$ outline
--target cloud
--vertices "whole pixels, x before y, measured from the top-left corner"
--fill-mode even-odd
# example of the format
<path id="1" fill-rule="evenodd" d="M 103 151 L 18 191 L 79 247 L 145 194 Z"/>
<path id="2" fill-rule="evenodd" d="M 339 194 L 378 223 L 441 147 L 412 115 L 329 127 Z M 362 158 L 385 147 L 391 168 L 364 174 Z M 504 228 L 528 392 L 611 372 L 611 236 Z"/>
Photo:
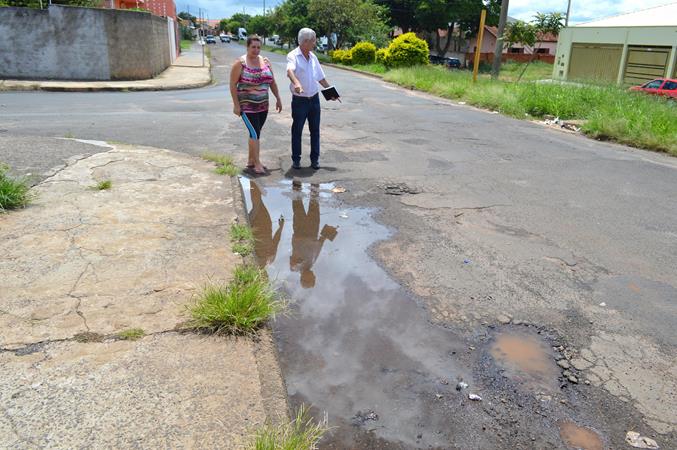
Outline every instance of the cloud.
<path id="1" fill-rule="evenodd" d="M 670 0 L 643 0 L 640 5 L 634 0 L 600 0 L 596 1 L 586 0 L 572 0 L 571 10 L 570 23 L 581 23 L 606 17 L 670 3 Z M 510 0 L 509 15 L 518 19 L 528 21 L 532 20 L 535 12 L 561 12 L 565 13 L 567 8 L 567 0 Z"/>

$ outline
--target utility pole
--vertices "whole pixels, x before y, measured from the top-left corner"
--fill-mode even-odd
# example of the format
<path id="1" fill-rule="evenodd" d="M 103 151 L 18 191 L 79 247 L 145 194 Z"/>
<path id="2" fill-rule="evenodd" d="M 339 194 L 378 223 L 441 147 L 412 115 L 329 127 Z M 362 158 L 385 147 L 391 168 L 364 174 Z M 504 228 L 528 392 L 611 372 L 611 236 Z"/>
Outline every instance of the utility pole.
<path id="1" fill-rule="evenodd" d="M 503 36 L 505 32 L 505 28 L 507 20 L 509 4 L 509 0 L 501 0 L 501 10 L 497 34 L 498 34 L 496 44 L 494 55 L 494 59 L 492 65 L 492 70 L 491 75 L 492 79 L 497 79 L 500 71 L 501 59 L 503 48 Z"/>
<path id="2" fill-rule="evenodd" d="M 572 0 L 568 0 L 568 4 L 565 21 L 565 27 L 567 27 L 569 22 L 570 12 L 571 8 L 571 4 Z"/>

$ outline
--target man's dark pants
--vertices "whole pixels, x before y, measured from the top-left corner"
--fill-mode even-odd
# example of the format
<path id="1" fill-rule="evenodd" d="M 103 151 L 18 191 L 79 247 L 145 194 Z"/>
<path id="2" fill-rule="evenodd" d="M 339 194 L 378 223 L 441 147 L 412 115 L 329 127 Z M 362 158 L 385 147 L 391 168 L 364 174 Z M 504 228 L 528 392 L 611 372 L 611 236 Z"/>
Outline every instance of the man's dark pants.
<path id="1" fill-rule="evenodd" d="M 302 148 L 302 135 L 306 120 L 308 121 L 311 139 L 311 150 L 310 155 L 311 165 L 315 165 L 319 163 L 320 149 L 320 117 L 321 109 L 318 93 L 312 97 L 302 97 L 294 95 L 292 101 L 292 116 L 293 120 L 292 127 L 292 162 L 296 165 L 300 164 Z"/>

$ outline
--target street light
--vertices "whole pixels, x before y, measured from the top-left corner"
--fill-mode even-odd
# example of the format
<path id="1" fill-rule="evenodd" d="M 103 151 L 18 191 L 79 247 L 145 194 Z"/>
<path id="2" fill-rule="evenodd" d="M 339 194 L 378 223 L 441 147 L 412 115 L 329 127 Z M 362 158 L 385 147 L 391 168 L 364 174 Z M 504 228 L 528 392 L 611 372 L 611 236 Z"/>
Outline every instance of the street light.
<path id="1" fill-rule="evenodd" d="M 568 0 L 568 4 L 565 21 L 565 27 L 569 26 L 568 25 L 570 15 L 571 5 L 572 0 Z"/>

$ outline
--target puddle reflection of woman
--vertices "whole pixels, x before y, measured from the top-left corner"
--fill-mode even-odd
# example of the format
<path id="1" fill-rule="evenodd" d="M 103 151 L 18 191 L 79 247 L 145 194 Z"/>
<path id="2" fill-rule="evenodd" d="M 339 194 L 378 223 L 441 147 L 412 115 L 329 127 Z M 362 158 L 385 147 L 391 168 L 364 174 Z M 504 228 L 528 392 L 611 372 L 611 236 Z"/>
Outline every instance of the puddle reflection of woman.
<path id="1" fill-rule="evenodd" d="M 262 268 L 272 263 L 275 259 L 282 232 L 284 225 L 284 218 L 278 219 L 278 227 L 274 234 L 272 231 L 272 221 L 268 211 L 263 202 L 262 197 L 262 193 L 258 185 L 252 182 L 250 192 L 252 205 L 252 209 L 249 214 L 250 222 L 254 231 L 255 239 L 255 244 L 254 244 L 257 261 Z"/>
<path id="2" fill-rule="evenodd" d="M 276 98 L 276 109 L 278 113 L 283 109 L 278 88 L 269 61 L 260 56 L 261 44 L 261 38 L 256 35 L 250 35 L 247 39 L 247 53 L 236 60 L 231 68 L 230 81 L 230 90 L 232 98 L 234 114 L 241 117 L 246 126 L 249 135 L 248 148 L 248 160 L 247 169 L 258 175 L 262 175 L 268 173 L 260 160 L 260 140 L 261 130 L 266 120 L 269 107 L 269 87 Z"/>
<path id="3" fill-rule="evenodd" d="M 303 288 L 311 288 L 315 286 L 316 278 L 312 268 L 320 253 L 326 239 L 333 241 L 338 232 L 335 227 L 326 225 L 320 230 L 320 210 L 318 197 L 319 185 L 312 185 L 309 204 L 307 214 L 304 207 L 302 197 L 298 194 L 292 199 L 293 220 L 292 253 L 290 257 L 290 270 L 300 272 L 300 283 Z"/>

